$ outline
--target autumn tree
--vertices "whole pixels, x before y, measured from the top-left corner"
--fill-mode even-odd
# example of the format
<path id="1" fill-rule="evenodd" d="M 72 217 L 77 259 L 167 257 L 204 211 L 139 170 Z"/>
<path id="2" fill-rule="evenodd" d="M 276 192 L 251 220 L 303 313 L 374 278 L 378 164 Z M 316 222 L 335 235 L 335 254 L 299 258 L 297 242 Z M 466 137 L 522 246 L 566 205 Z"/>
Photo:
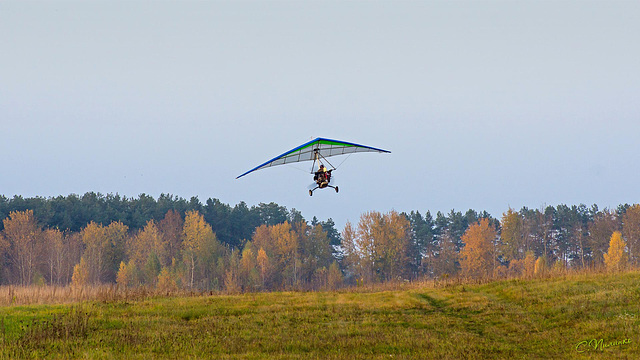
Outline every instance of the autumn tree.
<path id="1" fill-rule="evenodd" d="M 374 218 L 378 214 L 366 213 L 361 215 L 359 224 L 354 228 L 352 224 L 347 222 L 342 234 L 345 253 L 344 262 L 349 272 L 354 276 L 357 281 L 361 280 L 370 283 L 374 281 L 375 277 L 375 254 L 374 252 L 375 242 L 371 232 L 371 225 L 375 222 Z"/>
<path id="2" fill-rule="evenodd" d="M 63 233 L 56 229 L 48 229 L 43 232 L 44 248 L 46 255 L 46 265 L 49 276 L 49 283 L 60 285 L 62 284 L 62 278 L 64 270 L 64 265 L 68 250 L 63 240 L 64 238 Z"/>
<path id="3" fill-rule="evenodd" d="M 132 264 L 128 265 L 123 261 L 121 261 L 118 272 L 116 278 L 116 283 L 123 288 L 126 288 L 132 285 L 133 279 Z"/>
<path id="4" fill-rule="evenodd" d="M 540 276 L 544 275 L 546 273 L 547 267 L 547 261 L 545 256 L 540 256 L 542 257 L 537 258 L 534 265 L 534 274 Z"/>
<path id="5" fill-rule="evenodd" d="M 488 219 L 481 219 L 478 223 L 471 225 L 464 234 L 461 239 L 465 245 L 460 254 L 462 271 L 465 275 L 477 278 L 487 277 L 493 273 L 494 261 L 493 255 L 494 247 L 494 242 L 496 238 L 496 233 L 495 228 L 490 225 Z"/>
<path id="6" fill-rule="evenodd" d="M 116 277 L 120 262 L 124 259 L 126 242 L 127 240 L 129 227 L 120 221 L 110 222 L 110 224 L 104 228 L 104 233 L 106 241 L 106 253 L 104 275 L 100 282 L 113 283 L 116 281 Z"/>
<path id="7" fill-rule="evenodd" d="M 288 221 L 279 224 L 269 225 L 264 224 L 255 229 L 254 235 L 252 237 L 252 242 L 255 248 L 264 250 L 265 256 L 261 258 L 267 260 L 269 271 L 263 274 L 268 274 L 270 282 L 275 286 L 285 287 L 292 286 L 297 286 L 300 274 L 300 264 L 299 249 L 301 233 L 305 231 L 301 229 L 302 225 L 298 226 L 298 233 Z"/>
<path id="8" fill-rule="evenodd" d="M 363 255 L 357 241 L 358 240 L 356 230 L 352 224 L 348 221 L 347 221 L 341 235 L 344 255 L 342 261 L 347 273 L 348 278 L 352 277 L 356 279 L 361 279 L 364 273 L 368 273 L 368 271 L 363 268 L 364 264 L 361 260 Z"/>
<path id="9" fill-rule="evenodd" d="M 257 289 L 261 284 L 260 277 L 260 273 L 258 269 L 257 257 L 254 251 L 252 243 L 248 242 L 242 250 L 239 267 L 239 276 L 241 285 L 246 289 L 253 290 Z"/>
<path id="10" fill-rule="evenodd" d="M 299 248 L 301 268 L 300 275 L 303 282 L 307 283 L 311 283 L 316 273 L 319 269 L 326 269 L 330 266 L 332 259 L 332 251 L 329 237 L 320 224 L 313 226 L 309 226 L 305 223 L 300 223 L 297 232 L 299 239 Z"/>
<path id="11" fill-rule="evenodd" d="M 587 238 L 587 245 L 590 251 L 591 258 L 595 266 L 596 265 L 602 265 L 604 259 L 603 256 L 607 251 L 608 244 L 613 233 L 618 230 L 619 225 L 617 218 L 613 212 L 605 209 L 595 215 L 592 223 L 589 228 L 589 234 Z"/>
<path id="12" fill-rule="evenodd" d="M 189 276 L 189 287 L 193 288 L 197 279 L 206 282 L 211 282 L 212 270 L 218 257 L 222 251 L 222 247 L 218 241 L 209 224 L 205 222 L 204 217 L 197 211 L 189 211 L 186 215 L 184 223 L 183 234 L 183 258 L 188 266 Z M 208 287 L 210 283 L 205 284 Z"/>
<path id="13" fill-rule="evenodd" d="M 18 211 L 11 212 L 7 218 L 3 220 L 4 228 L 4 235 L 8 244 L 8 254 L 11 262 L 17 274 L 17 281 L 21 286 L 30 285 L 42 251 L 42 231 L 40 227 L 37 223 L 32 210 Z"/>
<path id="14" fill-rule="evenodd" d="M 394 210 L 378 219 L 379 222 L 373 227 L 373 234 L 376 244 L 375 248 L 377 268 L 376 269 L 380 274 L 381 280 L 395 280 L 408 277 L 407 269 L 410 232 L 410 224 L 406 217 L 401 215 Z"/>
<path id="15" fill-rule="evenodd" d="M 361 278 L 367 282 L 384 281 L 406 276 L 411 271 L 408 265 L 408 255 L 410 236 L 410 224 L 406 217 L 393 211 L 387 214 L 382 214 L 378 212 L 369 212 L 362 214 L 356 230 L 348 223 L 343 232 L 343 245 L 345 249 L 345 261 L 350 266 L 349 271 L 355 274 L 357 278 Z"/>
<path id="16" fill-rule="evenodd" d="M 82 240 L 85 245 L 85 249 L 83 257 L 88 265 L 88 278 L 91 283 L 95 284 L 109 282 L 115 282 L 120 263 L 124 257 L 124 251 L 128 227 L 121 222 L 113 222 L 107 227 L 91 222 L 82 231 Z"/>
<path id="17" fill-rule="evenodd" d="M 260 247 L 258 251 L 256 259 L 257 265 L 259 269 L 261 282 L 261 287 L 265 287 L 269 278 L 269 274 L 271 269 L 269 259 L 264 248 Z"/>
<path id="18" fill-rule="evenodd" d="M 136 236 L 130 237 L 127 243 L 127 254 L 132 265 L 139 269 L 142 276 L 138 281 L 147 284 L 154 284 L 160 271 L 160 266 L 169 264 L 162 264 L 160 260 L 165 261 L 167 257 L 165 255 L 166 247 L 160 232 L 154 220 L 150 220 L 140 232 Z"/>
<path id="19" fill-rule="evenodd" d="M 90 272 L 89 267 L 83 256 L 79 263 L 74 266 L 72 278 L 72 285 L 76 287 L 81 287 L 90 284 Z"/>
<path id="20" fill-rule="evenodd" d="M 275 260 L 277 261 L 279 273 L 282 274 L 282 285 L 285 286 L 289 285 L 296 286 L 298 283 L 299 272 L 298 251 L 298 237 L 292 228 L 290 223 L 286 221 L 284 223 L 272 225 L 270 228 L 271 232 L 271 238 L 275 243 Z"/>
<path id="21" fill-rule="evenodd" d="M 625 243 L 621 233 L 619 231 L 615 231 L 611 236 L 607 253 L 603 255 L 605 264 L 607 269 L 613 271 L 619 271 L 624 268 L 627 262 L 627 255 L 625 251 Z"/>
<path id="22" fill-rule="evenodd" d="M 504 212 L 501 221 L 500 252 L 504 259 L 504 260 L 508 262 L 515 259 L 520 259 L 524 257 L 524 248 L 523 223 L 520 214 L 509 208 L 505 214 Z"/>
<path id="23" fill-rule="evenodd" d="M 623 237 L 626 241 L 628 252 L 629 262 L 632 264 L 637 264 L 640 250 L 640 204 L 634 204 L 626 210 L 622 220 L 622 229 Z"/>
<path id="24" fill-rule="evenodd" d="M 159 290 L 168 292 L 177 290 L 177 284 L 175 278 L 176 278 L 174 274 L 172 274 L 170 269 L 166 267 L 163 267 L 158 275 L 157 285 L 156 286 Z"/>
<path id="25" fill-rule="evenodd" d="M 343 276 L 338 264 L 337 261 L 333 261 L 329 267 L 328 271 L 327 286 L 329 290 L 335 290 L 339 289 L 342 285 L 343 281 Z"/>
<path id="26" fill-rule="evenodd" d="M 108 245 L 103 226 L 95 223 L 96 222 L 90 222 L 82 231 L 82 240 L 85 245 L 85 250 L 82 257 L 84 260 L 81 264 L 85 264 L 81 270 L 89 272 L 86 276 L 88 281 L 94 284 L 100 282 L 101 277 L 105 271 L 106 254 Z M 92 264 L 87 268 L 86 263 Z M 82 274 L 82 281 L 86 277 Z M 73 282 L 78 284 L 78 280 Z M 74 270 L 74 275 L 76 272 L 74 268 Z"/>
<path id="27" fill-rule="evenodd" d="M 165 250 L 163 256 L 165 257 L 160 259 L 164 266 L 168 266 L 172 263 L 172 259 L 177 258 L 180 252 L 183 233 L 184 222 L 180 214 L 176 211 L 172 209 L 167 212 L 162 220 L 158 222 L 157 227 L 161 237 Z"/>
<path id="28" fill-rule="evenodd" d="M 8 247 L 8 243 L 6 241 L 4 237 L 3 231 L 0 231 L 0 285 L 3 284 L 4 276 L 5 276 L 4 272 L 5 272 L 6 251 Z M 0 200 L 2 200 L 2 198 L 0 195 Z"/>
<path id="29" fill-rule="evenodd" d="M 232 251 L 231 255 L 229 258 L 229 264 L 225 270 L 224 283 L 225 290 L 229 293 L 233 294 L 241 291 L 241 286 L 239 276 L 239 268 L 238 251 Z"/>

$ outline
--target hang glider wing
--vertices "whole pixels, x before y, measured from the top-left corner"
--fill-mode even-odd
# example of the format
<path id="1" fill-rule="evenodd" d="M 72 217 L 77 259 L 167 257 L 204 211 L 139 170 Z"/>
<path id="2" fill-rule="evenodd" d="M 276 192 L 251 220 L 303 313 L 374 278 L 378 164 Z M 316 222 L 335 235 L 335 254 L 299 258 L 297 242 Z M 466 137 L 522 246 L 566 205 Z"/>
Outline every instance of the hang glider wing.
<path id="1" fill-rule="evenodd" d="M 248 171 L 238 176 L 237 179 L 254 171 L 273 166 L 305 161 L 312 161 L 320 157 L 327 157 L 339 155 L 350 154 L 360 152 L 368 152 L 391 153 L 389 151 L 368 146 L 347 142 L 322 138 L 317 138 L 308 142 L 286 152 Z"/>

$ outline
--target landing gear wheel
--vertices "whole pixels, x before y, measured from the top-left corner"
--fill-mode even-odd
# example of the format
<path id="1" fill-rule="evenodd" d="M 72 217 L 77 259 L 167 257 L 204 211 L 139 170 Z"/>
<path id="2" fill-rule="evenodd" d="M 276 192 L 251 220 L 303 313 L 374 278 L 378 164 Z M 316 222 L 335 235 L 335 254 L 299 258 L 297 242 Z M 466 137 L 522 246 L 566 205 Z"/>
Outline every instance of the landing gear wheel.
<path id="1" fill-rule="evenodd" d="M 337 185 L 335 188 L 336 193 L 338 193 L 339 189 Z"/>
<path id="2" fill-rule="evenodd" d="M 309 195 L 312 196 L 313 195 L 313 191 L 311 190 L 309 190 Z"/>

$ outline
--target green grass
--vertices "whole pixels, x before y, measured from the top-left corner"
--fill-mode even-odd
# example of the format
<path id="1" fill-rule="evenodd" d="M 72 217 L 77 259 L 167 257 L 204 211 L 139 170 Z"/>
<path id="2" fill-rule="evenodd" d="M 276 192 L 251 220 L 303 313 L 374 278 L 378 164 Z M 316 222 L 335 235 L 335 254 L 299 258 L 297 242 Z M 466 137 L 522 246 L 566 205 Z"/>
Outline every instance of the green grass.
<path id="1" fill-rule="evenodd" d="M 500 281 L 478 285 L 459 285 L 390 291 L 357 291 L 304 293 L 290 292 L 167 298 L 160 297 L 141 300 L 96 301 L 62 305 L 11 306 L 0 308 L 0 358 L 95 358 L 99 359 L 198 358 L 298 359 L 317 358 L 358 359 L 479 359 L 488 358 L 511 359 L 640 359 L 640 272 L 613 275 L 597 274 L 550 279 Z M 579 353 L 576 348 L 579 341 L 603 338 L 604 345 L 629 338 L 630 343 Z"/>

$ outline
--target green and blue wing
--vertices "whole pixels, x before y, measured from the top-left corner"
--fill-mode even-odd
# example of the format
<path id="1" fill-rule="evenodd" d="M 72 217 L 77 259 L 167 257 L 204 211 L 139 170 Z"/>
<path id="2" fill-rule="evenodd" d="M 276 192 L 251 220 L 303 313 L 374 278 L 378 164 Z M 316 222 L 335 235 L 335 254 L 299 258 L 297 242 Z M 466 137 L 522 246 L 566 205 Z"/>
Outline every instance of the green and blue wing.
<path id="1" fill-rule="evenodd" d="M 363 145 L 347 142 L 322 138 L 317 138 L 308 142 L 286 152 L 238 176 L 236 179 L 246 175 L 254 171 L 274 166 L 304 161 L 313 161 L 316 157 L 315 152 L 317 151 L 321 157 L 326 157 L 363 152 L 369 152 L 390 153 L 390 151 Z"/>

